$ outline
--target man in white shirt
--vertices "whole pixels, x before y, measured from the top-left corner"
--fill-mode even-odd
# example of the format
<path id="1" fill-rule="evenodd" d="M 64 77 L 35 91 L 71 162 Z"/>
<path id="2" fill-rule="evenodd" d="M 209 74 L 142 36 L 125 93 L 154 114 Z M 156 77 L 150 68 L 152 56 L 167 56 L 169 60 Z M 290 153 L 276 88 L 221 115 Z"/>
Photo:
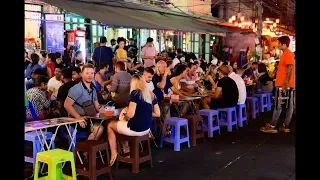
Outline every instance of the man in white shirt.
<path id="1" fill-rule="evenodd" d="M 228 76 L 235 81 L 236 84 L 239 92 L 239 95 L 238 104 L 244 104 L 246 100 L 246 96 L 247 96 L 245 83 L 243 79 L 238 74 L 234 73 L 232 66 L 228 66 L 229 68 L 229 74 Z"/>
<path id="2" fill-rule="evenodd" d="M 61 80 L 61 71 L 63 67 L 61 64 L 57 64 L 56 66 L 55 64 L 55 76 L 53 77 L 49 80 L 47 85 L 48 89 L 48 94 L 50 98 L 51 96 L 51 100 L 56 100 L 59 87 L 64 83 Z"/>
<path id="3" fill-rule="evenodd" d="M 154 85 L 152 81 L 152 79 L 154 75 L 154 70 L 150 67 L 148 67 L 144 69 L 144 71 L 143 75 L 147 84 L 148 87 L 150 91 L 153 91 L 154 89 Z"/>

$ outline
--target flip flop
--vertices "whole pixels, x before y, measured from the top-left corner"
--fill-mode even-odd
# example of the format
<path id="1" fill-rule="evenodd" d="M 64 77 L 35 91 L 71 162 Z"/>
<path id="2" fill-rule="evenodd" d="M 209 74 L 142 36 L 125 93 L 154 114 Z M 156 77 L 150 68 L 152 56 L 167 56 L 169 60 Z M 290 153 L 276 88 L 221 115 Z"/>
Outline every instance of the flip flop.
<path id="1" fill-rule="evenodd" d="M 110 163 L 110 167 L 113 166 L 113 165 L 115 162 L 117 158 L 118 154 L 116 154 L 113 159 L 111 159 Z"/>

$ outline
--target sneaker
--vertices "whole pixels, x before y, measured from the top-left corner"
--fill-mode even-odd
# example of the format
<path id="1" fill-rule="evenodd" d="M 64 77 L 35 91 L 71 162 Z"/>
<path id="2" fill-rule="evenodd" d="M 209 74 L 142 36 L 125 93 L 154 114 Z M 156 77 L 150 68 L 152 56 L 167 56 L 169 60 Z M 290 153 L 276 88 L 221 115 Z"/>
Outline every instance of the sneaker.
<path id="1" fill-rule="evenodd" d="M 284 124 L 283 125 L 279 127 L 279 131 L 287 133 L 291 132 L 290 131 L 289 127 Z"/>
<path id="2" fill-rule="evenodd" d="M 276 126 L 272 126 L 272 125 L 268 123 L 264 126 L 266 127 L 262 127 L 261 126 L 260 131 L 267 133 L 278 133 L 278 130 L 274 127 Z"/>

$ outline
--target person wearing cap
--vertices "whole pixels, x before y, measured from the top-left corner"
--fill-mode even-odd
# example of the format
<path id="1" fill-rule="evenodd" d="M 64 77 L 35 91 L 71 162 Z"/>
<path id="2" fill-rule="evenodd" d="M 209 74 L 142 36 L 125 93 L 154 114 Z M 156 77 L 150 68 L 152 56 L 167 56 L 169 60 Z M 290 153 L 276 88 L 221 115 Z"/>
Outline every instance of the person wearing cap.
<path id="1" fill-rule="evenodd" d="M 203 108 L 206 109 L 211 109 L 224 108 L 233 107 L 237 105 L 239 96 L 238 88 L 236 82 L 228 76 L 230 71 L 229 72 L 229 67 L 225 65 L 221 65 L 218 69 L 219 77 L 220 78 L 217 84 L 217 87 L 213 96 L 204 98 L 202 101 Z"/>
<path id="2" fill-rule="evenodd" d="M 113 67 L 112 62 L 113 55 L 113 51 L 112 48 L 106 46 L 107 40 L 107 38 L 103 36 L 101 37 L 100 38 L 100 46 L 94 49 L 94 54 L 93 52 L 92 60 L 95 65 L 96 69 L 97 67 L 96 71 L 98 71 L 101 63 L 105 63 L 109 65 L 109 67 Z M 112 69 L 114 68 L 109 68 L 109 72 L 112 72 Z"/>

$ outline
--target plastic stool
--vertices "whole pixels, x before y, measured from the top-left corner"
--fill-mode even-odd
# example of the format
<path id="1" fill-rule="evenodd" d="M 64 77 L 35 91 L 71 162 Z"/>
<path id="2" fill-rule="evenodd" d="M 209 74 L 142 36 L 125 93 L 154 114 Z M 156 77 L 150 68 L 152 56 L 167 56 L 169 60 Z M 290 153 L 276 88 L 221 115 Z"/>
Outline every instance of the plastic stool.
<path id="1" fill-rule="evenodd" d="M 25 156 L 25 162 L 32 163 L 34 168 L 37 153 L 41 151 L 41 145 L 38 137 L 36 132 L 34 131 L 30 132 L 25 133 L 25 141 L 29 141 L 33 143 L 33 153 L 32 157 Z M 51 140 L 53 135 L 51 132 L 46 132 L 46 140 Z M 50 148 L 55 149 L 55 144 L 53 140 Z M 40 132 L 38 132 L 41 139 L 42 138 L 43 138 Z"/>
<path id="2" fill-rule="evenodd" d="M 200 138 L 203 138 L 204 143 L 205 142 L 204 129 L 203 118 L 201 116 L 197 115 L 188 115 L 184 117 L 188 120 L 188 122 L 190 129 L 190 136 L 191 146 L 196 146 L 196 140 Z M 202 132 L 198 133 L 197 132 L 197 126 L 201 125 L 200 131 Z"/>
<path id="3" fill-rule="evenodd" d="M 218 125 L 223 126 L 227 126 L 228 128 L 228 132 L 232 132 L 232 126 L 235 125 L 237 129 L 238 128 L 237 119 L 236 107 L 231 107 L 227 108 L 218 108 L 219 116 L 219 118 L 220 124 Z M 226 113 L 226 119 L 224 119 L 223 113 Z"/>
<path id="4" fill-rule="evenodd" d="M 247 101 L 250 103 L 251 113 L 252 119 L 256 119 L 259 115 L 259 109 L 258 98 L 256 97 L 247 97 Z"/>
<path id="5" fill-rule="evenodd" d="M 163 141 L 164 142 L 174 143 L 174 151 L 180 151 L 180 147 L 181 143 L 187 142 L 188 143 L 188 147 L 190 148 L 189 131 L 188 124 L 188 120 L 183 118 L 174 117 L 170 117 L 170 118 L 165 119 L 162 129 L 160 147 L 164 146 L 163 145 Z M 172 128 L 173 129 L 174 127 L 174 134 L 170 134 L 172 135 L 169 137 L 165 137 L 164 134 L 166 130 L 166 125 L 170 125 Z M 180 127 L 182 126 L 186 126 L 186 137 L 180 137 Z"/>
<path id="6" fill-rule="evenodd" d="M 35 169 L 34 180 L 48 180 L 46 179 L 53 180 L 60 180 L 64 179 L 69 180 L 75 180 L 77 179 L 76 174 L 76 172 L 74 160 L 74 156 L 72 152 L 63 150 L 61 149 L 53 149 L 55 150 L 51 150 L 40 152 L 38 153 L 36 159 L 36 164 Z M 39 164 L 40 162 L 44 162 L 44 163 L 48 164 L 48 175 L 40 178 L 38 177 L 39 173 Z M 63 174 L 62 169 L 62 163 L 69 161 L 71 162 L 72 177 Z"/>
<path id="7" fill-rule="evenodd" d="M 266 107 L 267 110 L 268 108 L 268 101 L 267 94 L 265 93 L 261 93 L 257 94 L 254 94 L 254 96 L 258 98 L 259 104 L 259 108 L 260 112 L 264 112 Z"/>
<path id="8" fill-rule="evenodd" d="M 267 110 L 270 111 L 272 110 L 273 100 L 273 93 L 267 93 L 267 103 L 268 105 Z"/>
<path id="9" fill-rule="evenodd" d="M 243 127 L 243 123 L 245 120 L 247 125 L 248 125 L 247 114 L 246 108 L 246 104 L 238 104 L 237 107 L 237 113 L 238 125 L 239 127 Z"/>
<path id="10" fill-rule="evenodd" d="M 148 134 L 141 136 L 127 136 L 119 134 L 117 134 L 117 139 L 121 142 L 127 141 L 132 143 L 131 151 L 128 153 L 123 153 L 121 150 L 120 144 L 119 143 L 118 150 L 118 155 L 116 164 L 116 168 L 117 170 L 119 166 L 119 162 L 122 162 L 132 164 L 132 172 L 134 173 L 138 173 L 140 169 L 140 167 L 139 167 L 141 163 L 149 161 L 150 162 L 150 166 L 153 167 L 153 166 L 150 141 L 149 134 Z M 142 152 L 139 150 L 140 146 L 140 143 L 144 141 L 147 141 L 148 145 L 148 151 L 146 152 Z"/>
<path id="11" fill-rule="evenodd" d="M 211 138 L 213 137 L 213 133 L 214 131 L 218 131 L 220 136 L 220 132 L 219 119 L 218 114 L 219 114 L 217 110 L 201 109 L 203 110 L 199 110 L 199 115 L 202 116 L 202 117 L 204 121 L 204 125 L 207 127 L 208 131 L 208 137 Z M 216 116 L 216 120 L 214 124 L 213 122 L 213 117 Z"/>
<path id="12" fill-rule="evenodd" d="M 79 175 L 86 176 L 90 179 L 88 180 L 93 180 L 97 179 L 97 176 L 104 174 L 109 174 L 109 179 L 112 179 L 111 169 L 109 165 L 110 160 L 109 155 L 109 151 L 108 144 L 109 143 L 100 141 L 94 140 L 84 140 L 86 141 L 78 142 L 76 145 L 74 154 L 75 162 L 76 164 L 77 160 L 78 156 L 77 157 L 78 152 L 87 152 L 88 156 L 88 162 L 84 162 L 84 164 L 78 164 L 76 165 L 76 169 Z M 103 161 L 99 158 L 97 160 L 97 153 L 102 151 L 106 151 L 106 155 L 104 156 Z"/>

